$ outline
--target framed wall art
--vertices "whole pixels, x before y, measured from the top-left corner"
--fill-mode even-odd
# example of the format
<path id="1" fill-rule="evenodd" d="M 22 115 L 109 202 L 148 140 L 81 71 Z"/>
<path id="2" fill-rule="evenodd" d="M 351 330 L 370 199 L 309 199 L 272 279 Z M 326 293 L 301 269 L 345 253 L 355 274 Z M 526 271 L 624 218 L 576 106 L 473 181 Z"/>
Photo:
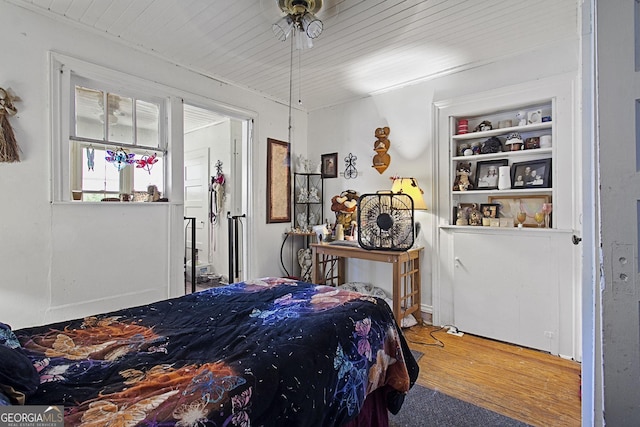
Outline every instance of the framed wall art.
<path id="1" fill-rule="evenodd" d="M 551 188 L 551 158 L 517 163 L 513 164 L 511 168 L 511 180 L 513 189 L 530 188 Z"/>
<path id="2" fill-rule="evenodd" d="M 498 175 L 499 167 L 508 165 L 508 159 L 499 159 L 501 160 L 481 161 L 477 162 L 476 166 L 475 189 L 481 190 L 498 189 Z"/>
<path id="3" fill-rule="evenodd" d="M 291 221 L 291 189 L 290 162 L 289 143 L 269 138 L 267 140 L 267 212 L 266 223 L 282 223 Z"/>
<path id="4" fill-rule="evenodd" d="M 322 178 L 337 178 L 337 169 L 338 153 L 331 153 L 329 154 L 325 154 L 321 155 L 321 174 Z"/>
<path id="5" fill-rule="evenodd" d="M 500 218 L 510 218 L 514 220 L 514 226 L 521 224 L 525 227 L 538 227 L 540 226 L 536 219 L 536 214 L 543 213 L 543 204 L 549 204 L 552 198 L 548 195 L 532 195 L 530 196 L 514 196 L 510 197 L 496 196 L 489 196 L 489 203 L 499 205 L 498 212 Z"/>

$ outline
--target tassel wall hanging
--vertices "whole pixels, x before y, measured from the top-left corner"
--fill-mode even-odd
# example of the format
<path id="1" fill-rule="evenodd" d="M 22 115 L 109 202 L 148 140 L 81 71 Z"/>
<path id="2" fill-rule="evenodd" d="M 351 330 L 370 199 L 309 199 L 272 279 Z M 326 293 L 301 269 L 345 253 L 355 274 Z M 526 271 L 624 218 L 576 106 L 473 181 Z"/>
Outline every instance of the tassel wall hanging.
<path id="1" fill-rule="evenodd" d="M 0 87 L 0 162 L 19 162 L 19 148 L 15 136 L 8 119 L 8 116 L 14 116 L 17 112 L 17 110 L 13 104 L 14 101 L 19 101 L 19 98 L 11 94 L 10 90 L 6 90 Z"/>

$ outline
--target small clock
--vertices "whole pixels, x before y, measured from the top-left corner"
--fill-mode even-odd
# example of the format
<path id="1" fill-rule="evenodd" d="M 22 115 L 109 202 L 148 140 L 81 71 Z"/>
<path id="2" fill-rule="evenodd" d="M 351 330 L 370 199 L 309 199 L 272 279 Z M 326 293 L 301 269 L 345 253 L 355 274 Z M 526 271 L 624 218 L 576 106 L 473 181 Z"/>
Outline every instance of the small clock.
<path id="1" fill-rule="evenodd" d="M 536 110 L 528 112 L 528 124 L 539 123 L 543 122 L 542 121 L 542 115 L 541 110 Z"/>

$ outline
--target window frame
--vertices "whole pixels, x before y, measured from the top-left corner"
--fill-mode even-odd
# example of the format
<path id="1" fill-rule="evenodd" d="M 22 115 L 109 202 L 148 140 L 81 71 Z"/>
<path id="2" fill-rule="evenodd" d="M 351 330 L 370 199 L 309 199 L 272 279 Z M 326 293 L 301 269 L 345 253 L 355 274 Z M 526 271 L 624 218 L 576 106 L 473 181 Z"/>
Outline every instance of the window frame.
<path id="1" fill-rule="evenodd" d="M 50 67 L 50 97 L 51 101 L 50 116 L 52 133 L 51 154 L 51 167 L 52 173 L 50 197 L 52 203 L 72 203 L 72 190 L 73 184 L 81 186 L 81 176 L 72 169 L 71 144 L 75 142 L 100 145 L 106 147 L 117 147 L 161 153 L 163 158 L 163 167 L 164 197 L 171 199 L 171 173 L 170 132 L 169 127 L 172 103 L 177 99 L 160 86 L 139 78 L 59 54 L 50 51 L 49 57 Z M 92 89 L 100 90 L 159 105 L 158 147 L 147 146 L 77 137 L 75 119 L 75 84 Z M 82 171 L 82 152 L 76 154 L 75 162 L 79 162 L 75 167 Z M 136 128 L 134 120 L 134 141 L 136 141 Z M 125 172 L 130 174 L 132 183 L 133 172 Z"/>

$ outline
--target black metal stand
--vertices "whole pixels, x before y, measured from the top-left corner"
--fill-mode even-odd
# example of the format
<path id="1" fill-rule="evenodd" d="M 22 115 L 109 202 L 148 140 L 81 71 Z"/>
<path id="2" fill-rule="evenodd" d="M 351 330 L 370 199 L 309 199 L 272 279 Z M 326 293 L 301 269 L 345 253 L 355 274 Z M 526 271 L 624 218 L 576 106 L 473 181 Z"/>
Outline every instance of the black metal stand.
<path id="1" fill-rule="evenodd" d="M 228 225 L 229 265 L 229 283 L 233 283 L 238 279 L 239 271 L 239 255 L 238 251 L 239 231 L 238 233 L 240 218 L 245 218 L 246 214 L 232 216 L 230 212 L 227 212 Z"/>
<path id="2" fill-rule="evenodd" d="M 191 225 L 191 281 L 192 293 L 196 293 L 196 284 L 197 280 L 196 273 L 196 250 L 195 246 L 196 240 L 196 217 L 184 217 L 184 220 L 189 221 Z M 185 278 L 186 280 L 186 265 L 187 261 L 186 254 L 186 240 L 185 243 L 185 254 L 184 258 Z"/>

